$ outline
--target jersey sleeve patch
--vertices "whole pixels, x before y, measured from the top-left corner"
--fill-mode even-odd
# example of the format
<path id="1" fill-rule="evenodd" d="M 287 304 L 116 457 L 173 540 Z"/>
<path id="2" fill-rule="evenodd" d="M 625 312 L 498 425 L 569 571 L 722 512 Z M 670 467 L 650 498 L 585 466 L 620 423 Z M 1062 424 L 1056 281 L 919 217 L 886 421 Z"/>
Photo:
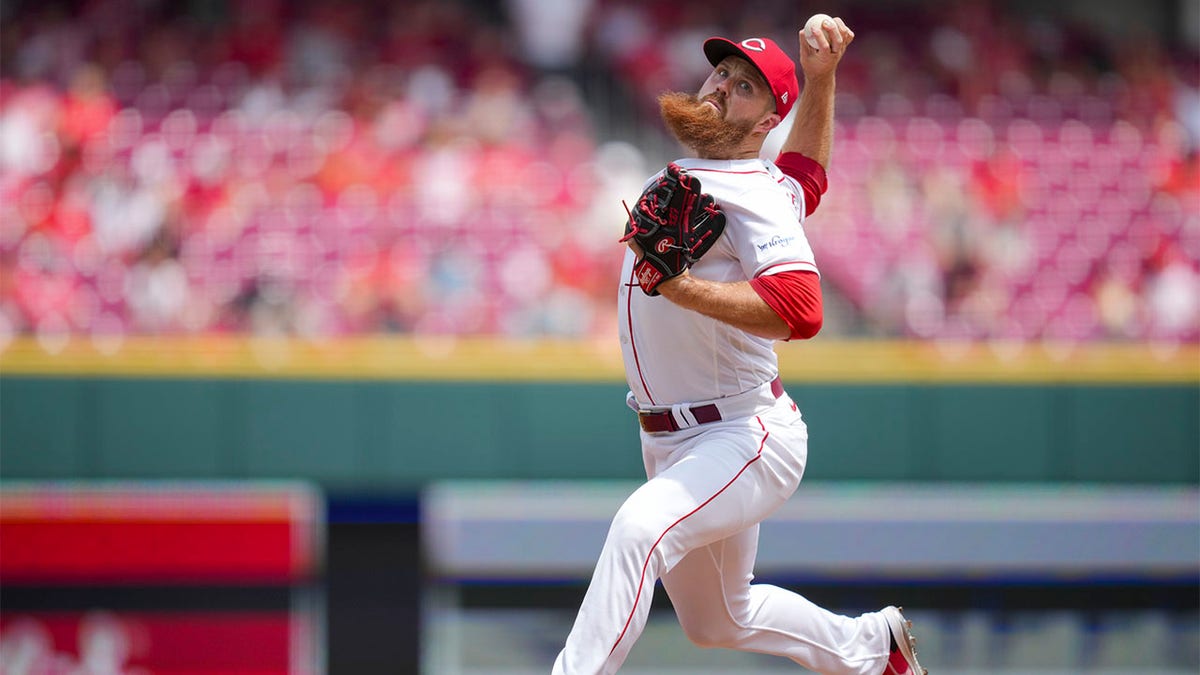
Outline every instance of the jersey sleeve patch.
<path id="1" fill-rule="evenodd" d="M 826 171 L 820 163 L 800 153 L 780 153 L 775 163 L 778 168 L 785 174 L 798 182 L 803 193 L 806 217 L 814 212 L 819 204 L 822 196 L 827 190 L 828 184 Z"/>

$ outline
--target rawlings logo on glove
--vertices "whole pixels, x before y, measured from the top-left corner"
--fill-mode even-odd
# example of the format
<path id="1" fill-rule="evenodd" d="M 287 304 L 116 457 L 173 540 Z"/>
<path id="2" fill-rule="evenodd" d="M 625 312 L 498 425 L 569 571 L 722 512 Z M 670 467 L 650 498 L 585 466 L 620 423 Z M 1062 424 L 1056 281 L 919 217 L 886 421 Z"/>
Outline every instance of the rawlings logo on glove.
<path id="1" fill-rule="evenodd" d="M 702 257 L 715 243 L 722 233 L 725 225 L 725 217 L 711 196 L 702 192 L 700 181 L 672 162 L 660 177 L 644 191 L 629 216 L 622 242 L 633 239 L 641 249 L 641 255 L 635 265 L 634 274 L 643 292 L 650 296 L 659 295 L 657 288 L 662 282 L 681 274 Z"/>

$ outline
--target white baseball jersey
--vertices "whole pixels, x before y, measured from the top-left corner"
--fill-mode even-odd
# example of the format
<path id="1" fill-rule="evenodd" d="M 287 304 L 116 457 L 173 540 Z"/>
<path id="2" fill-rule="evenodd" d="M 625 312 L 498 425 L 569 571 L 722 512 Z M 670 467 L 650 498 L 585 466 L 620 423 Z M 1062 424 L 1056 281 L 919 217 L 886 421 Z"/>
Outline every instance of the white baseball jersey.
<path id="1" fill-rule="evenodd" d="M 640 408 L 721 398 L 747 391 L 777 376 L 777 358 L 770 341 L 678 306 L 659 296 L 645 296 L 633 276 L 634 254 L 628 251 L 623 265 L 619 295 L 619 331 L 628 383 Z M 771 162 L 759 159 L 733 160 L 680 159 L 677 164 L 700 180 L 702 192 L 710 193 L 727 218 L 722 238 L 690 270 L 695 277 L 722 282 L 744 281 L 762 275 L 791 270 L 817 271 L 814 255 L 802 227 L 804 205 L 802 187 Z"/>

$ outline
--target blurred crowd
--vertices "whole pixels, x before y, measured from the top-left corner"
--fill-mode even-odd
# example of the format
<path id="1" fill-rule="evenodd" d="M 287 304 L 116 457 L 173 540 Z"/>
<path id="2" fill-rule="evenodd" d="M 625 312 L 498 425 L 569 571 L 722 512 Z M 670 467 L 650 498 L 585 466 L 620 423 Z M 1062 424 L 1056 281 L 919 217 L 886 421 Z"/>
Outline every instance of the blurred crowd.
<path id="1" fill-rule="evenodd" d="M 769 35 L 792 50 L 806 14 L 789 3 L 751 2 L 732 15 L 726 3 L 613 0 L 345 2 L 262 0 L 81 0 L 16 4 L 0 23 L 0 337 L 85 335 L 115 345 L 123 335 L 243 332 L 321 337 L 381 332 L 523 336 L 606 337 L 612 333 L 624 200 L 635 199 L 646 176 L 679 153 L 657 121 L 655 97 L 661 90 L 697 88 L 709 69 L 698 47 L 707 35 Z M 1017 340 L 1200 340 L 1200 66 L 1196 49 L 1133 30 L 1118 41 L 1087 25 L 1007 13 L 1003 2 L 951 3 L 841 2 L 820 10 L 844 16 L 859 36 L 839 70 L 838 122 L 828 196 L 806 226 L 826 282 L 827 334 Z"/>

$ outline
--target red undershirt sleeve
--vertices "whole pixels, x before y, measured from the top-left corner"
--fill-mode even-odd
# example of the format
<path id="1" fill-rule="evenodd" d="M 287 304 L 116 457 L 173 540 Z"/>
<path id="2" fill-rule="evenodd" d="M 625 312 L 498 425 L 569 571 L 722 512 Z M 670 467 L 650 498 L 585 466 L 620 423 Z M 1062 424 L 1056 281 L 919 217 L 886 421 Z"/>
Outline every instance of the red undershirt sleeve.
<path id="1" fill-rule="evenodd" d="M 800 153 L 794 152 L 780 153 L 775 163 L 784 174 L 796 180 L 800 185 L 803 192 L 807 216 L 812 214 L 820 203 L 821 197 L 826 191 L 828 186 L 826 170 L 818 162 Z"/>
<path id="2" fill-rule="evenodd" d="M 753 278 L 749 283 L 758 294 L 787 324 L 791 333 L 788 340 L 813 338 L 819 331 L 823 322 L 822 298 L 818 274 L 808 271 L 794 270 Z"/>

